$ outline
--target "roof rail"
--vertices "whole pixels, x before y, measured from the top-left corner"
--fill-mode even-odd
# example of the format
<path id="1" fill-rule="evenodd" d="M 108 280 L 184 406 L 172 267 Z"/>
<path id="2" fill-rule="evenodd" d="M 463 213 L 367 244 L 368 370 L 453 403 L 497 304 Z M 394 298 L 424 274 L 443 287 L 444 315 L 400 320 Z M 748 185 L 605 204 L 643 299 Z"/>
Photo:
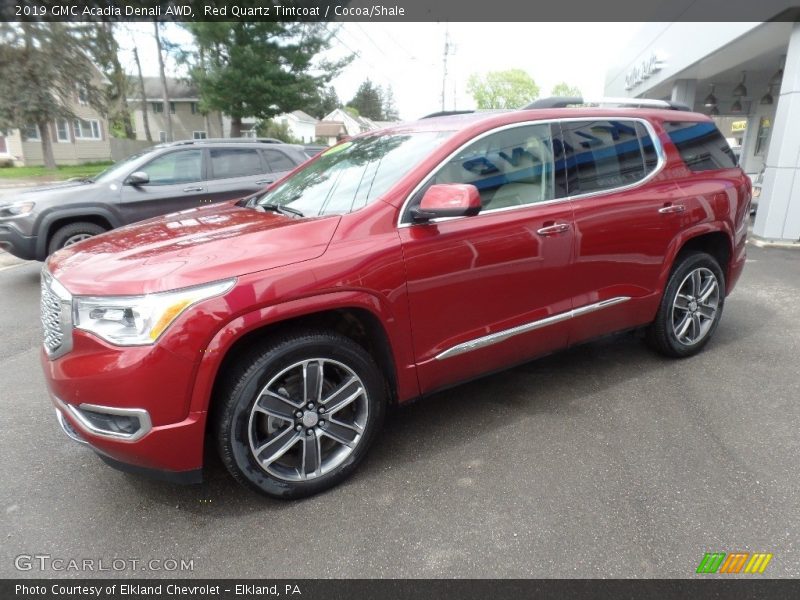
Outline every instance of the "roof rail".
<path id="1" fill-rule="evenodd" d="M 685 111 L 691 111 L 692 109 L 686 105 L 681 103 L 662 100 L 635 98 L 585 98 L 577 97 L 551 97 L 539 99 L 524 107 L 523 110 L 532 109 L 563 108 L 579 105 L 582 106 L 588 105 L 609 106 L 623 106 L 639 108 L 660 108 Z"/>
<path id="2" fill-rule="evenodd" d="M 160 144 L 159 147 L 188 145 L 210 143 L 254 143 L 277 144 L 286 143 L 274 138 L 251 138 L 245 137 L 243 138 L 216 138 L 194 139 L 181 140 Z"/>
<path id="3" fill-rule="evenodd" d="M 423 116 L 421 119 L 426 119 L 440 117 L 457 115 L 464 114 L 470 114 L 476 112 L 473 110 L 453 110 L 451 111 L 440 111 Z"/>

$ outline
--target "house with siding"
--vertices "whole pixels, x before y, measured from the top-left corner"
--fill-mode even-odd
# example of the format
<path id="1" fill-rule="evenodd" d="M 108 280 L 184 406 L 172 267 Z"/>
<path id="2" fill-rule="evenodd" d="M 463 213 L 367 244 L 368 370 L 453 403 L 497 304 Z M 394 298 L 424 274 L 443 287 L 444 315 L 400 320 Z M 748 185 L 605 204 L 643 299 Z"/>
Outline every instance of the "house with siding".
<path id="1" fill-rule="evenodd" d="M 107 118 L 88 103 L 85 93 L 76 89 L 73 97 L 69 99 L 69 109 L 74 113 L 75 118 L 62 118 L 48 123 L 46 130 L 42 132 L 37 125 L 31 124 L 24 128 L 0 131 L 0 153 L 6 152 L 15 158 L 15 164 L 22 166 L 36 166 L 43 165 L 42 136 L 47 135 L 51 139 L 55 162 L 60 165 L 77 164 L 109 160 L 111 156 L 108 122 Z"/>
<path id="2" fill-rule="evenodd" d="M 322 120 L 317 123 L 315 127 L 315 140 L 323 143 L 329 146 L 335 145 L 340 138 L 349 135 L 344 124 L 340 121 L 330 121 Z"/>
<path id="3" fill-rule="evenodd" d="M 165 111 L 169 110 L 172 123 L 174 141 L 190 139 L 224 138 L 222 118 L 218 111 L 212 111 L 205 115 L 199 111 L 199 92 L 190 82 L 173 78 L 167 78 L 167 88 L 169 99 L 169 105 L 165 107 L 161 80 L 157 77 L 144 77 L 145 100 L 149 127 L 152 138 L 155 143 L 168 141 Z M 134 129 L 137 140 L 146 140 L 141 93 L 137 93 L 140 87 L 136 79 L 132 86 L 135 91 L 127 101 L 134 121 Z"/>

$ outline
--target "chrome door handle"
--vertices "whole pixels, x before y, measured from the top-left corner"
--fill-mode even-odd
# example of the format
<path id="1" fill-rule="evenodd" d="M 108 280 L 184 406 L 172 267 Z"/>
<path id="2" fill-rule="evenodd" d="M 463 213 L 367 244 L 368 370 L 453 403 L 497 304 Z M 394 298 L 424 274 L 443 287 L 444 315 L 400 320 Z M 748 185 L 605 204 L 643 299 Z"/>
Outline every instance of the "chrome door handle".
<path id="1" fill-rule="evenodd" d="M 537 232 L 539 235 L 546 236 L 565 232 L 570 229 L 570 225 L 566 223 L 560 223 L 548 226 L 538 229 Z"/>
<path id="2" fill-rule="evenodd" d="M 665 206 L 657 211 L 662 214 L 679 213 L 685 211 L 685 206 L 681 204 L 677 204 L 675 205 L 671 205 Z"/>
<path id="3" fill-rule="evenodd" d="M 190 186 L 190 187 L 183 188 L 183 192 L 201 192 L 203 191 L 203 187 L 197 186 L 193 186 L 195 187 Z"/>
<path id="4" fill-rule="evenodd" d="M 266 179 L 262 180 L 259 180 L 254 183 L 257 185 L 265 185 L 270 184 L 274 182 L 274 179 Z"/>

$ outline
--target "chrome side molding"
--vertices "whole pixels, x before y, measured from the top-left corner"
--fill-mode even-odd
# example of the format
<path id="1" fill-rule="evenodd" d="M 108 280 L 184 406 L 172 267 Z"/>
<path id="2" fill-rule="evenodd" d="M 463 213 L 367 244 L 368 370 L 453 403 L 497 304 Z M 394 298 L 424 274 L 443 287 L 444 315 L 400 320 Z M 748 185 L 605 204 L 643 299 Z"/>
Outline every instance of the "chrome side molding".
<path id="1" fill-rule="evenodd" d="M 532 331 L 612 306 L 629 301 L 632 298 L 625 296 L 620 296 L 587 305 L 562 313 L 491 334 L 456 345 L 435 356 L 436 360 L 441 360 L 499 343 L 515 336 Z"/>

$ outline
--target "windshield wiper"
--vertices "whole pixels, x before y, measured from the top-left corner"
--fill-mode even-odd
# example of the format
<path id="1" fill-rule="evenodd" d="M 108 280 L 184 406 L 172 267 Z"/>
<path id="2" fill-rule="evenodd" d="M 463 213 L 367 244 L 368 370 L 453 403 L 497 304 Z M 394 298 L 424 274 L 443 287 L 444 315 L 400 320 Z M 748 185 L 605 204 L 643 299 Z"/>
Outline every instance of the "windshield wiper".
<path id="1" fill-rule="evenodd" d="M 276 204 L 268 203 L 263 204 L 259 204 L 258 206 L 266 211 L 271 211 L 290 216 L 304 217 L 305 215 L 299 210 L 285 206 Z"/>

